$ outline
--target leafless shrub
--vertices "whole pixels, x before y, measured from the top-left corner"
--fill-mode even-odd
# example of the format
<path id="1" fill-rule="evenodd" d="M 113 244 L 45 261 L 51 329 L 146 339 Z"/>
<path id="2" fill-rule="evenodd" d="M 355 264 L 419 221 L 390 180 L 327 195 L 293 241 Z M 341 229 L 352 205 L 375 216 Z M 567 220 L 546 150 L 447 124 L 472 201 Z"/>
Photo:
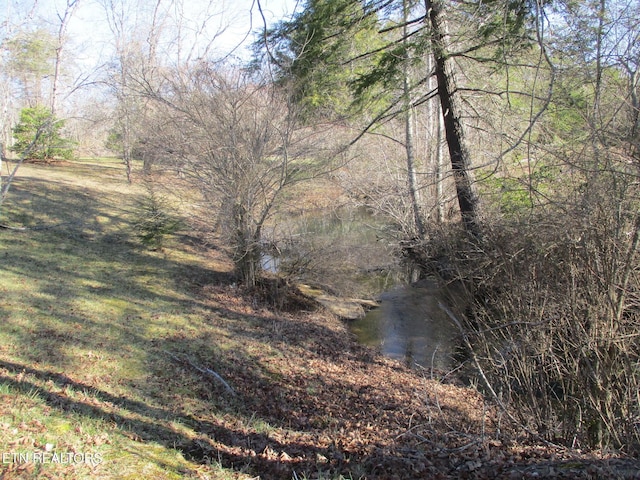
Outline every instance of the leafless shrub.
<path id="1" fill-rule="evenodd" d="M 466 240 L 457 232 L 443 232 L 431 241 L 426 258 L 434 259 L 441 272 L 458 285 L 463 298 L 457 313 L 462 320 L 476 360 L 499 398 L 523 424 L 548 440 L 572 446 L 596 448 L 611 447 L 634 453 L 640 452 L 640 277 L 638 255 L 640 218 L 637 202 L 637 187 L 632 179 L 616 175 L 600 175 L 571 208 L 554 209 L 509 222 L 495 219 L 486 224 L 482 240 Z"/>

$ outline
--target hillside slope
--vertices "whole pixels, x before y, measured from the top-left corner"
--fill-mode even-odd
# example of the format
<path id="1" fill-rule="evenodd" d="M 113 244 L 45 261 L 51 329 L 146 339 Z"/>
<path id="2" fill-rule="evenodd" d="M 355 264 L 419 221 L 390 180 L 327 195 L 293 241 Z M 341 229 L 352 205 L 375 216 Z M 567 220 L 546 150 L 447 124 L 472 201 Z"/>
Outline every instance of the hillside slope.
<path id="1" fill-rule="evenodd" d="M 121 166 L 107 160 L 23 166 L 2 212 L 0 224 L 28 229 L 0 229 L 0 461 L 0 478 L 134 479 L 331 478 L 608 478 L 615 469 L 620 477 L 633 478 L 635 463 L 625 460 L 590 456 L 525 441 L 516 431 L 501 424 L 501 415 L 474 390 L 443 382 L 437 372 L 411 370 L 356 343 L 342 322 L 325 311 L 302 300 L 295 310 L 274 313 L 255 296 L 234 286 L 230 262 L 221 250 L 205 247 L 191 231 L 179 232 L 162 251 L 149 251 L 136 242 L 133 227 L 143 187 L 126 184 Z"/>

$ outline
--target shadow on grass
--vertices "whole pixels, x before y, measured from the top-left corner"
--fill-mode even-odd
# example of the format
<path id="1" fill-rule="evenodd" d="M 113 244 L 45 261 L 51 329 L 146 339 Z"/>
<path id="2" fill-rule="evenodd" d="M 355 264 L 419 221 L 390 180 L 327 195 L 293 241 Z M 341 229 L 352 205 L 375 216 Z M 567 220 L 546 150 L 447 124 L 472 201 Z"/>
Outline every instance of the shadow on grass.
<path id="1" fill-rule="evenodd" d="M 227 423 L 221 423 L 175 412 L 174 409 L 157 407 L 144 402 L 132 400 L 124 396 L 116 396 L 94 386 L 73 380 L 67 375 L 0 360 L 0 368 L 11 375 L 0 375 L 0 384 L 10 387 L 12 391 L 39 398 L 49 406 L 65 414 L 84 416 L 113 423 L 122 431 L 130 432 L 137 441 L 157 443 L 167 448 L 180 450 L 187 460 L 206 464 L 218 462 L 227 468 L 258 474 L 263 478 L 282 478 L 283 474 L 291 475 L 294 467 L 303 472 L 313 469 L 319 455 L 330 459 L 333 451 L 329 448 L 320 448 L 311 443 L 287 442 L 281 443 L 268 434 L 251 431 L 239 423 L 235 429 Z M 296 455 L 295 462 L 283 462 L 280 457 L 270 459 L 256 454 L 268 450 Z M 189 434 L 171 426 L 176 423 L 191 429 Z M 72 398 L 75 393 L 81 394 L 87 401 Z M 54 385 L 62 391 L 54 392 L 50 385 Z M 106 457 L 105 461 L 115 460 Z"/>
<path id="2" fill-rule="evenodd" d="M 5 332 L 11 335 L 12 343 L 20 346 L 20 356 L 29 362 L 46 363 L 68 368 L 72 362 L 67 356 L 67 346 L 80 346 L 104 348 L 129 344 L 132 334 L 141 335 L 146 327 L 142 321 L 127 321 L 127 316 L 135 317 L 154 311 L 189 311 L 202 306 L 190 296 L 192 286 L 209 283 L 230 282 L 230 273 L 213 270 L 198 264 L 167 259 L 160 254 L 153 254 L 132 241 L 131 211 L 134 195 L 104 194 L 61 181 L 29 177 L 16 179 L 5 215 L 5 222 L 34 228 L 25 231 L 0 230 L 0 274 L 5 278 L 0 313 L 5 322 Z"/>

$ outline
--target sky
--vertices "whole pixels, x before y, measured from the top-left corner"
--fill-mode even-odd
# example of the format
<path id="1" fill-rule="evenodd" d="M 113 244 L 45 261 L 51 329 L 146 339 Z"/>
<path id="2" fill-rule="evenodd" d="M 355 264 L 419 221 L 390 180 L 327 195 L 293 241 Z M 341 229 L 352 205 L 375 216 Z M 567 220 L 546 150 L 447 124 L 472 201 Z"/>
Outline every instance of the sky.
<path id="1" fill-rule="evenodd" d="M 257 2 L 253 0 L 183 0 L 185 6 L 183 12 L 186 30 L 195 30 L 201 27 L 204 18 L 208 15 L 209 32 L 202 35 L 206 40 L 223 30 L 225 31 L 213 42 L 219 53 L 224 54 L 233 50 L 244 41 L 246 45 L 254 39 L 250 32 L 263 25 L 263 20 L 259 13 Z M 89 27 L 88 36 L 94 36 L 96 31 L 103 31 L 109 36 L 108 28 L 105 22 L 103 9 L 96 6 L 96 0 L 79 0 L 85 3 L 81 7 L 75 20 L 74 28 L 83 36 Z M 292 12 L 296 4 L 295 0 L 260 0 L 266 21 L 271 24 L 285 17 Z M 152 0 L 138 0 L 151 7 L 156 2 Z M 63 5 L 67 0 L 51 0 Z M 241 50 L 235 50 L 234 54 L 240 54 Z M 164 4 L 170 4 L 170 0 L 165 0 Z"/>
<path id="2" fill-rule="evenodd" d="M 263 25 L 256 0 L 179 0 L 175 2 L 171 0 L 160 0 L 163 5 L 183 3 L 182 12 L 174 16 L 184 18 L 185 31 L 194 31 L 200 28 L 204 20 L 208 18 L 209 31 L 201 37 L 209 38 L 224 28 L 224 33 L 219 36 L 214 43 L 217 53 L 224 54 L 234 50 L 234 54 L 241 55 L 242 49 L 233 49 L 244 41 L 246 46 L 254 39 L 250 32 Z M 136 17 L 142 23 L 149 20 L 151 10 L 158 0 L 100 0 L 78 0 L 80 3 L 69 25 L 69 33 L 75 44 L 82 47 L 77 50 L 87 57 L 76 59 L 83 62 L 91 58 L 99 60 L 106 57 L 114 41 L 106 20 L 104 8 L 100 4 L 108 2 L 117 4 L 140 5 L 139 7 L 128 6 L 126 13 L 127 20 L 135 24 Z M 68 0 L 0 0 L 0 12 L 20 18 L 35 4 L 36 17 L 50 24 L 53 30 L 57 30 L 59 23 L 58 15 L 64 13 Z M 260 0 L 266 21 L 271 24 L 290 15 L 296 6 L 299 0 Z"/>

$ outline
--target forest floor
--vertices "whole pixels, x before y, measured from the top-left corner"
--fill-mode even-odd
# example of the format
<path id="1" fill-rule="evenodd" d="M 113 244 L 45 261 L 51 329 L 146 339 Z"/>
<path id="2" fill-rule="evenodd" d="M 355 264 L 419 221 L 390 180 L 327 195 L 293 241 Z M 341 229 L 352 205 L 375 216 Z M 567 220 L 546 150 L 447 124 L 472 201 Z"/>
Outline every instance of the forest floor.
<path id="1" fill-rule="evenodd" d="M 246 291 L 236 287 L 227 255 L 214 245 L 206 246 L 192 231 L 179 232 L 160 252 L 147 249 L 136 243 L 133 227 L 145 190 L 140 184 L 127 185 L 118 162 L 93 160 L 55 165 L 23 166 L 3 209 L 1 225 L 28 229 L 0 228 L 0 479 L 36 478 L 277 479 L 640 478 L 640 462 L 609 453 L 577 451 L 542 443 L 509 423 L 496 406 L 446 372 L 412 369 L 357 343 L 341 320 L 293 289 L 277 311 L 266 303 L 262 291 Z M 187 211 L 193 205 L 183 197 L 176 207 Z"/>

